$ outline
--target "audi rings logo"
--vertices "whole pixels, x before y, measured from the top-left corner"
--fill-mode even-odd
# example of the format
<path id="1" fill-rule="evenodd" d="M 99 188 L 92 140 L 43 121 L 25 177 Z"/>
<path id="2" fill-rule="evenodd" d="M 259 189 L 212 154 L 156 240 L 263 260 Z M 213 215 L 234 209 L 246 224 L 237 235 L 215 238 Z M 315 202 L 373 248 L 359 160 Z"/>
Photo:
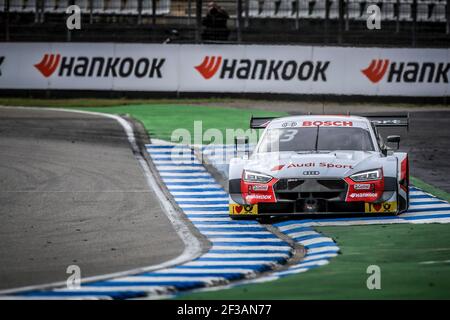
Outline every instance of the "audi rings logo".
<path id="1" fill-rule="evenodd" d="M 318 171 L 303 171 L 303 175 L 308 176 L 313 176 L 320 175 L 320 172 Z"/>

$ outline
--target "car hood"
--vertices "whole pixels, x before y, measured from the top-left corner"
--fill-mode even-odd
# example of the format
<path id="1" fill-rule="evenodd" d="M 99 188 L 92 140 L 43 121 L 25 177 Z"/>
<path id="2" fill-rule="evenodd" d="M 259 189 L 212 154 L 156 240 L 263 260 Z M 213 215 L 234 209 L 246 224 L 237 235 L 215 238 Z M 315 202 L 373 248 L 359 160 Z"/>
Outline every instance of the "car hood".
<path id="1" fill-rule="evenodd" d="M 306 153 L 289 152 L 269 153 L 263 153 L 253 154 L 244 169 L 259 172 L 270 175 L 277 178 L 284 178 L 301 177 L 308 178 L 337 177 L 341 178 L 363 170 L 368 170 L 381 167 L 377 160 L 380 156 L 378 152 L 352 151 L 332 151 L 330 152 Z"/>

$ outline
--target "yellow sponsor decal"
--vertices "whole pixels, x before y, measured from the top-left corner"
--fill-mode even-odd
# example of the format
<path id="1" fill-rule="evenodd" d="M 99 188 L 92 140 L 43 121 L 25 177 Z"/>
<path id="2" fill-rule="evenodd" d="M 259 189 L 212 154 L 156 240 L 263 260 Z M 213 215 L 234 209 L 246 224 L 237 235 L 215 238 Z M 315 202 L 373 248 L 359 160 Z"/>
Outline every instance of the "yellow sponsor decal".
<path id="1" fill-rule="evenodd" d="M 251 205 L 244 205 L 234 204 L 230 204 L 229 207 L 229 213 L 232 215 L 241 215 L 254 214 L 258 214 L 258 206 L 257 204 Z"/>
<path id="2" fill-rule="evenodd" d="M 397 210 L 397 202 L 393 201 L 395 202 L 372 203 L 365 203 L 365 212 L 368 213 L 395 213 Z"/>

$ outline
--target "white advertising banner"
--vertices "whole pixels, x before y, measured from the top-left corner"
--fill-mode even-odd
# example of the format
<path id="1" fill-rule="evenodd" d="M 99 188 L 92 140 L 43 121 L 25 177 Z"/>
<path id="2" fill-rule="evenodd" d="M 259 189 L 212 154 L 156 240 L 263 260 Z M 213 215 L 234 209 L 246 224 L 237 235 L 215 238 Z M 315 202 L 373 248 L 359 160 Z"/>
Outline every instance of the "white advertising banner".
<path id="1" fill-rule="evenodd" d="M 450 92 L 449 75 L 450 68 L 449 49 L 419 49 L 373 48 L 293 46 L 257 45 L 197 45 L 82 43 L 0 43 L 0 89 L 107 90 L 161 92 L 218 92 L 337 95 L 400 96 L 412 96 L 433 97 L 448 96 Z"/>

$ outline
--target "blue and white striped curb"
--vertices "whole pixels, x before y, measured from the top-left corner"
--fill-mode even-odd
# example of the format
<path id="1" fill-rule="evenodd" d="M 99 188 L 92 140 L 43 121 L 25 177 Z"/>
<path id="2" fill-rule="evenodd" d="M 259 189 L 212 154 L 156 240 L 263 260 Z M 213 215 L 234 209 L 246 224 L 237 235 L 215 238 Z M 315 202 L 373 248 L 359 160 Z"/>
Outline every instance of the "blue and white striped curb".
<path id="1" fill-rule="evenodd" d="M 148 145 L 147 149 L 163 181 L 179 206 L 198 230 L 209 239 L 212 245 L 209 251 L 193 261 L 171 268 L 82 284 L 80 289 L 59 288 L 48 290 L 22 292 L 16 295 L 25 298 L 98 298 L 121 299 L 145 297 L 171 294 L 181 291 L 228 284 L 232 281 L 252 278 L 262 272 L 270 270 L 275 266 L 286 262 L 292 254 L 291 246 L 274 235 L 255 221 L 233 221 L 228 216 L 228 195 L 192 154 L 190 148 L 165 145 Z M 177 148 L 182 154 L 173 154 Z"/>

